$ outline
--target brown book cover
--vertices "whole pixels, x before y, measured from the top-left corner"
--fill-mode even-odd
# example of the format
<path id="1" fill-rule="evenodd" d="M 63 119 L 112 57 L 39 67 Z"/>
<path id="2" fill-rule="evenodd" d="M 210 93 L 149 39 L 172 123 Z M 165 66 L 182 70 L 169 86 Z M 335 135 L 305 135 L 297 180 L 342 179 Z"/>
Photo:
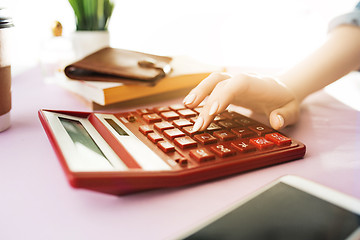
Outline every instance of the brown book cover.
<path id="1" fill-rule="evenodd" d="M 75 80 L 110 82 L 118 82 L 132 85 L 136 84 L 153 86 L 160 80 L 168 75 L 171 71 L 170 63 L 172 59 L 171 57 L 162 56 L 127 50 L 107 47 L 85 57 L 84 58 L 69 65 L 65 69 L 65 73 L 68 78 Z"/>

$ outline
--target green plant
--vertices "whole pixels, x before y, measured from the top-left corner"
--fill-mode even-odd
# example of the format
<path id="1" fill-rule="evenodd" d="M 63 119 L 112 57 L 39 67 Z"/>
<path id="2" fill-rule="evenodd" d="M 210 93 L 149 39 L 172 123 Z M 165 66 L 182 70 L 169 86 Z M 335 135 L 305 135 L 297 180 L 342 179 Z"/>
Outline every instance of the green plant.
<path id="1" fill-rule="evenodd" d="M 75 15 L 76 21 L 76 31 L 89 30 L 102 30 L 106 31 L 114 8 L 114 3 L 110 0 L 68 0 L 73 9 Z"/>

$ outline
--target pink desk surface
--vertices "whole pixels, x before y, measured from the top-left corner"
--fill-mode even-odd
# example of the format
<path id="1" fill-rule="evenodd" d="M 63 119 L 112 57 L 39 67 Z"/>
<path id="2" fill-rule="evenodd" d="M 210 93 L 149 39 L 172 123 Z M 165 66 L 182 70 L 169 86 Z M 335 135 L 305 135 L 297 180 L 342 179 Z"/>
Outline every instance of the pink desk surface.
<path id="1" fill-rule="evenodd" d="M 304 159 L 214 181 L 176 189 L 157 190 L 119 197 L 71 188 L 68 184 L 62 170 L 38 119 L 37 112 L 40 108 L 75 110 L 89 110 L 84 104 L 71 94 L 56 86 L 45 84 L 38 69 L 34 69 L 13 78 L 13 95 L 12 128 L 0 134 L 0 239 L 156 239 L 172 239 L 179 233 L 217 211 L 243 198 L 260 187 L 283 175 L 294 174 L 310 179 L 360 199 L 360 113 L 344 105 L 321 91 L 308 98 L 303 106 L 301 118 L 298 124 L 285 130 L 285 133 L 307 144 L 307 152 Z M 174 103 L 182 100 L 175 99 Z"/>

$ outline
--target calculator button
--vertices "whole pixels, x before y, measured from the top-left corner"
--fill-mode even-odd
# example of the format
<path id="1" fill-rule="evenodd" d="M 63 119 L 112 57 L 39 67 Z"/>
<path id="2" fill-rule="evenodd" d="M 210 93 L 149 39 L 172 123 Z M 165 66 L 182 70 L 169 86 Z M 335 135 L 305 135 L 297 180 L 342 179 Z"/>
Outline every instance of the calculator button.
<path id="1" fill-rule="evenodd" d="M 179 115 L 175 112 L 173 111 L 169 111 L 167 112 L 163 112 L 159 114 L 165 119 L 169 121 L 170 120 L 172 120 L 179 119 Z"/>
<path id="2" fill-rule="evenodd" d="M 149 123 L 153 123 L 162 121 L 162 119 L 158 114 L 154 113 L 153 114 L 149 114 L 143 115 L 143 119 L 147 122 Z"/>
<path id="3" fill-rule="evenodd" d="M 216 131 L 212 134 L 216 137 L 223 141 L 226 141 L 231 140 L 236 138 L 236 135 L 226 130 L 219 130 L 221 131 Z"/>
<path id="4" fill-rule="evenodd" d="M 179 115 L 180 114 L 182 117 L 187 118 L 194 117 L 198 114 L 197 113 L 190 109 L 181 109 L 183 110 L 179 110 L 177 111 Z"/>
<path id="5" fill-rule="evenodd" d="M 229 129 L 234 128 L 239 126 L 240 125 L 230 120 L 226 120 L 224 121 L 219 121 L 217 124 L 222 127 Z"/>
<path id="6" fill-rule="evenodd" d="M 189 127 L 185 127 L 182 129 L 187 135 L 192 136 L 197 133 L 201 133 L 198 131 L 193 131 L 193 126 L 187 126 Z"/>
<path id="7" fill-rule="evenodd" d="M 170 143 L 166 141 L 159 141 L 157 144 L 157 145 L 162 151 L 166 153 L 175 151 L 175 147 Z"/>
<path id="8" fill-rule="evenodd" d="M 145 135 L 149 134 L 149 133 L 153 132 L 153 130 L 151 126 L 147 125 L 143 125 L 139 126 L 139 131 Z"/>
<path id="9" fill-rule="evenodd" d="M 270 128 L 264 125 L 259 125 L 259 124 L 257 125 L 249 126 L 249 129 L 253 131 L 259 136 L 264 136 L 265 134 L 273 132 L 274 131 Z"/>
<path id="10" fill-rule="evenodd" d="M 175 111 L 187 108 L 183 105 L 181 104 L 175 104 L 168 107 L 172 110 Z"/>
<path id="11" fill-rule="evenodd" d="M 217 139 L 208 133 L 202 133 L 204 134 L 199 134 L 194 136 L 195 140 L 196 140 L 201 143 L 205 145 L 208 144 L 216 143 L 217 141 Z"/>
<path id="12" fill-rule="evenodd" d="M 164 135 L 168 138 L 172 140 L 175 138 L 180 137 L 181 137 L 185 136 L 184 132 L 180 131 L 179 129 L 176 128 L 174 129 L 165 130 L 164 132 Z"/>
<path id="13" fill-rule="evenodd" d="M 251 139 L 250 140 L 249 142 L 255 146 L 257 148 L 261 150 L 264 150 L 273 148 L 275 144 L 272 142 L 268 140 L 263 137 L 260 137 Z"/>
<path id="14" fill-rule="evenodd" d="M 226 111 L 226 112 L 221 113 L 221 117 L 222 116 L 229 119 L 234 119 L 243 117 L 243 116 L 235 112 L 230 112 Z"/>
<path id="15" fill-rule="evenodd" d="M 179 120 L 174 120 L 173 123 L 176 127 L 183 128 L 183 127 L 192 126 L 193 124 L 193 123 L 186 119 L 177 119 Z"/>
<path id="16" fill-rule="evenodd" d="M 237 128 L 232 129 L 230 130 L 238 136 L 238 137 L 243 138 L 251 137 L 256 135 L 255 132 L 252 131 L 245 127 L 239 127 Z"/>
<path id="17" fill-rule="evenodd" d="M 275 143 L 276 145 L 281 146 L 286 146 L 291 144 L 292 140 L 290 138 L 286 137 L 279 133 L 275 132 L 276 133 L 272 133 L 265 135 L 265 137 L 266 139 Z"/>
<path id="18" fill-rule="evenodd" d="M 195 147 L 197 146 L 197 142 L 193 140 L 193 139 L 188 136 L 184 136 L 186 137 L 181 137 L 175 138 L 174 142 L 175 144 L 176 145 L 183 149 L 188 148 Z"/>
<path id="19" fill-rule="evenodd" d="M 248 141 L 239 140 L 239 141 L 232 142 L 231 145 L 233 147 L 237 150 L 243 153 L 251 152 L 256 150 L 255 146 L 251 145 Z"/>
<path id="20" fill-rule="evenodd" d="M 167 112 L 165 111 L 170 111 L 170 108 L 166 107 L 155 107 L 154 110 L 156 113 Z"/>
<path id="21" fill-rule="evenodd" d="M 141 116 L 146 114 L 150 114 L 154 112 L 153 111 L 149 109 L 137 109 L 136 112 Z"/>
<path id="22" fill-rule="evenodd" d="M 221 130 L 222 128 L 216 124 L 212 122 L 211 124 L 210 122 L 210 124 L 206 130 L 208 131 L 212 131 Z"/>
<path id="23" fill-rule="evenodd" d="M 163 137 L 160 135 L 154 132 L 150 133 L 146 136 L 154 143 L 157 143 L 158 141 L 163 140 Z"/>
<path id="24" fill-rule="evenodd" d="M 227 119 L 223 116 L 219 114 L 220 115 L 216 115 L 214 119 L 212 120 L 216 122 L 219 121 L 225 120 Z"/>
<path id="25" fill-rule="evenodd" d="M 234 120 L 234 121 L 242 126 L 248 126 L 256 124 L 256 122 L 245 117 L 241 117 Z"/>
<path id="26" fill-rule="evenodd" d="M 203 162 L 215 159 L 215 155 L 207 150 L 208 149 L 202 148 L 198 148 L 200 149 L 196 149 L 190 150 L 189 155 L 194 159 L 199 162 Z"/>
<path id="27" fill-rule="evenodd" d="M 170 129 L 174 128 L 174 126 L 168 122 L 166 121 L 161 121 L 163 122 L 158 122 L 154 124 L 155 129 L 161 132 L 164 132 L 162 131 Z"/>
<path id="28" fill-rule="evenodd" d="M 209 149 L 213 152 L 220 157 L 226 157 L 231 156 L 236 154 L 236 152 L 233 148 L 228 145 L 223 144 L 220 144 L 213 146 Z"/>

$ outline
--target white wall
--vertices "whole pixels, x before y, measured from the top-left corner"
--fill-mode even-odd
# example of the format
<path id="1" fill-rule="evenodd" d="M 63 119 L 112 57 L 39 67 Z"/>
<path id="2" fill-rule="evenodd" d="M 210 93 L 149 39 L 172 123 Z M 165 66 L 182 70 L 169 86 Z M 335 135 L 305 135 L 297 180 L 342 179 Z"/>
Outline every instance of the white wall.
<path id="1" fill-rule="evenodd" d="M 220 0 L 216 1 L 210 0 L 117 0 L 110 26 L 112 46 L 168 55 L 177 54 L 186 54 L 207 62 L 225 65 L 230 65 L 272 68 L 282 68 L 296 61 L 318 45 L 326 37 L 327 23 L 332 17 L 352 9 L 358 0 Z M 53 20 L 60 20 L 64 26 L 65 37 L 69 37 L 71 33 L 75 28 L 72 10 L 67 0 L 0 0 L 0 6 L 6 6 L 12 11 L 16 26 L 14 64 L 16 68 L 38 64 L 39 52 L 43 45 L 50 37 L 50 27 Z"/>

